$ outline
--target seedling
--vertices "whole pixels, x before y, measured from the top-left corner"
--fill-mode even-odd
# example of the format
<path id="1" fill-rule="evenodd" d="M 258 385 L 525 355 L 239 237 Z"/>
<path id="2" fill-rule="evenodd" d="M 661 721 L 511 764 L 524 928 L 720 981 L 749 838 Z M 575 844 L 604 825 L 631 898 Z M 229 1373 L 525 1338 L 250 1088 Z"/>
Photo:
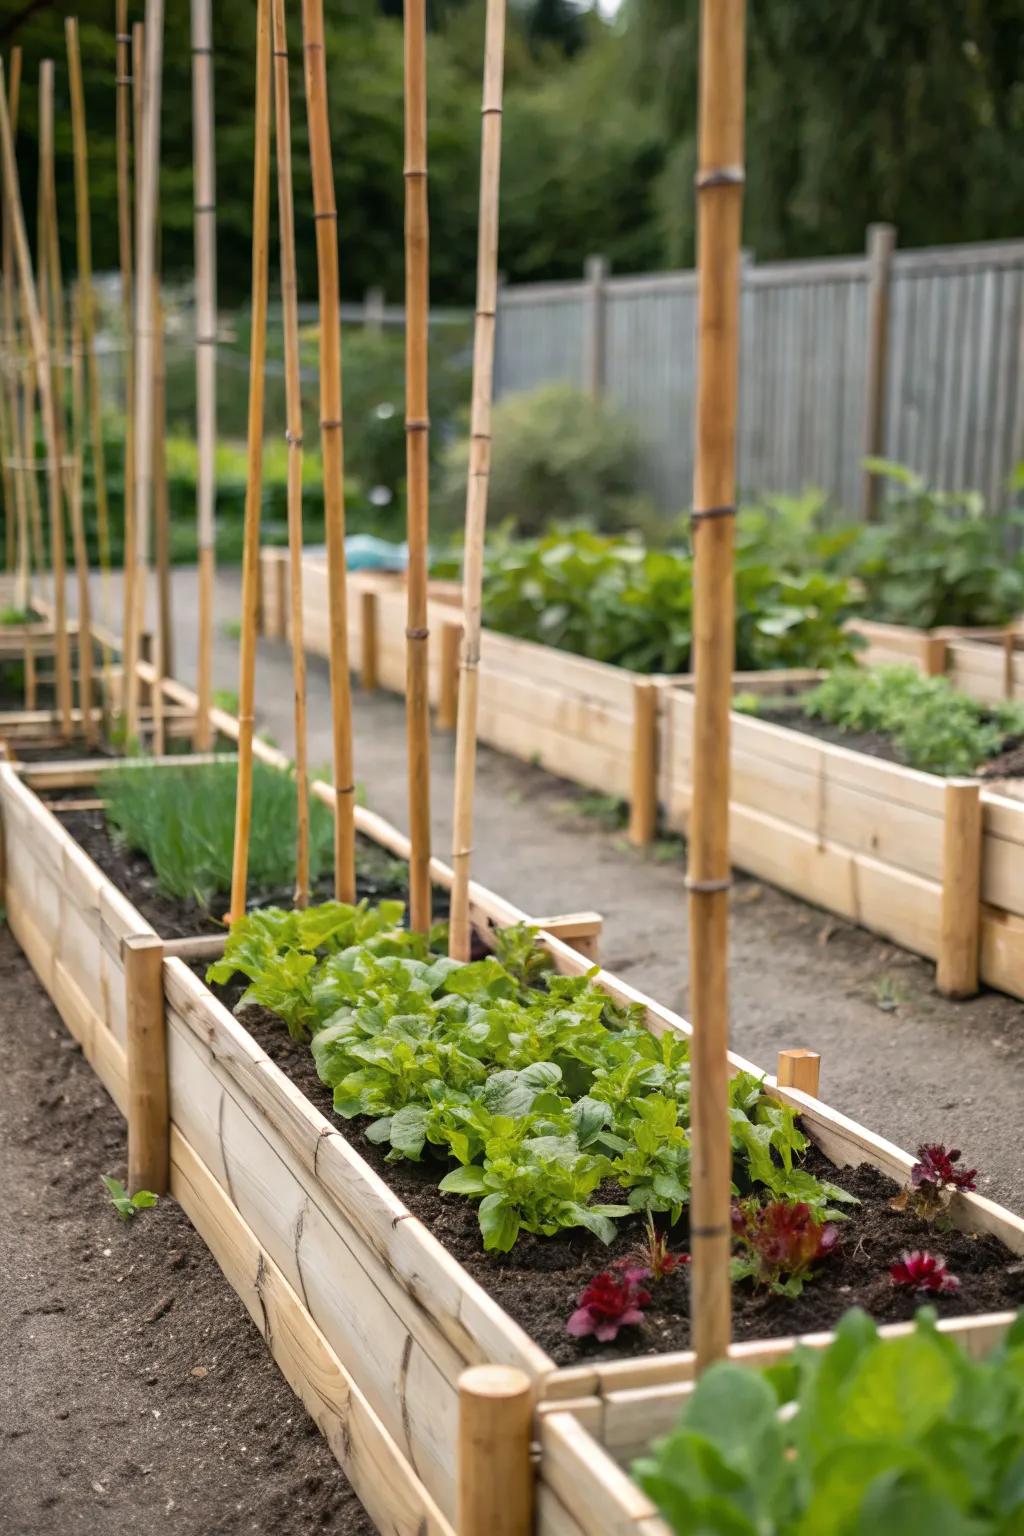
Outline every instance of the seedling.
<path id="1" fill-rule="evenodd" d="M 960 1290 L 960 1280 L 948 1271 L 946 1258 L 926 1251 L 904 1251 L 900 1260 L 890 1266 L 889 1272 L 893 1285 L 923 1293 L 938 1294 L 954 1294 Z"/>
<path id="2" fill-rule="evenodd" d="M 123 1221 L 131 1221 L 140 1210 L 153 1207 L 158 1203 L 158 1196 L 147 1190 L 139 1190 L 130 1196 L 123 1182 L 111 1176 L 100 1175 L 109 1199 Z"/>
<path id="3" fill-rule="evenodd" d="M 810 1205 L 801 1201 L 774 1200 L 762 1205 L 755 1201 L 746 1201 L 733 1208 L 733 1233 L 744 1252 L 732 1261 L 733 1279 L 751 1278 L 756 1285 L 789 1297 L 799 1296 L 815 1265 L 835 1252 L 839 1243 L 839 1228 L 832 1223 L 819 1221 Z"/>
<path id="4" fill-rule="evenodd" d="M 977 1168 L 968 1169 L 955 1167 L 962 1157 L 960 1149 L 950 1149 L 940 1143 L 923 1145 L 918 1148 L 918 1162 L 913 1165 L 911 1172 L 911 1187 L 900 1192 L 891 1203 L 893 1208 L 900 1210 L 910 1208 L 924 1220 L 932 1221 L 945 1213 L 953 1193 L 975 1191 Z"/>
<path id="5" fill-rule="evenodd" d="M 643 1321 L 643 1310 L 651 1301 L 650 1293 L 642 1283 L 651 1276 L 646 1267 L 627 1268 L 617 1274 L 609 1270 L 598 1273 L 581 1294 L 578 1306 L 567 1321 L 566 1331 L 574 1337 L 594 1336 L 601 1343 L 613 1341 L 622 1327 L 640 1325 Z"/>
<path id="6" fill-rule="evenodd" d="M 655 1283 L 659 1282 L 690 1263 L 690 1255 L 680 1251 L 674 1252 L 670 1250 L 667 1235 L 657 1230 L 652 1214 L 649 1210 L 646 1215 L 645 1234 L 644 1242 L 637 1256 L 646 1269 L 650 1279 Z"/>

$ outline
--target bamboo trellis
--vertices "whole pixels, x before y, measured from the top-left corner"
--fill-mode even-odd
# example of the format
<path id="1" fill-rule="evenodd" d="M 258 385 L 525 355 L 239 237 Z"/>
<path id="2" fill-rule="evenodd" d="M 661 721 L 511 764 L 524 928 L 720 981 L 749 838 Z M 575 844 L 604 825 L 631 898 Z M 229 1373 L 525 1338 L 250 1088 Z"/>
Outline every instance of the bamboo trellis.
<path id="1" fill-rule="evenodd" d="M 125 354 L 123 474 L 123 557 L 122 642 L 127 662 L 137 654 L 133 637 L 134 621 L 135 533 L 134 482 L 134 337 L 132 264 L 133 254 L 131 168 L 133 57 L 133 38 L 128 30 L 127 0 L 117 0 L 116 21 L 116 147 L 119 261 Z"/>
<path id="2" fill-rule="evenodd" d="M 473 829 L 484 541 L 491 456 L 491 417 L 498 274 L 497 259 L 506 0 L 487 0 L 483 96 L 476 308 L 471 415 L 471 439 L 464 547 L 463 596 L 463 628 L 457 720 L 452 865 L 453 875 L 449 954 L 457 960 L 470 960 L 469 884 Z"/>
<path id="3" fill-rule="evenodd" d="M 730 716 L 734 643 L 733 549 L 736 489 L 735 470 L 739 340 L 739 268 L 743 184 L 745 0 L 702 0 L 698 164 L 698 381 L 693 526 L 694 562 L 694 743 L 688 874 L 692 1076 L 691 1310 L 693 1339 L 699 1370 L 728 1351 L 731 1325 L 731 1132 L 728 1101 L 728 984 Z"/>
<path id="4" fill-rule="evenodd" d="M 248 459 L 244 522 L 241 637 L 240 642 L 238 765 L 235 830 L 229 922 L 237 922 L 245 913 L 249 842 L 252 810 L 255 666 L 259 605 L 259 523 L 262 474 L 262 443 L 264 419 L 264 383 L 268 297 L 269 186 L 271 95 L 271 45 L 269 0 L 258 0 L 256 35 L 256 80 L 253 209 L 251 328 L 248 412 Z"/>
<path id="5" fill-rule="evenodd" d="M 191 0 L 191 33 L 193 84 L 194 237 L 196 280 L 196 414 L 198 453 L 197 500 L 198 571 L 199 577 L 196 749 L 207 752 L 212 744 L 211 709 L 215 550 L 216 353 L 216 227 L 211 0 Z"/>
<path id="6" fill-rule="evenodd" d="M 0 257 L 2 261 L 3 373 L 3 393 L 5 416 L 3 438 L 5 508 L 9 527 L 14 513 L 17 531 L 17 579 L 15 585 L 15 605 L 24 609 L 29 601 L 30 571 L 32 563 L 25 470 L 16 466 L 19 460 L 21 403 L 18 386 L 19 335 L 16 303 L 13 240 L 13 222 L 8 210 L 6 170 L 2 177 L 3 230 Z M 8 111 L 12 127 L 12 135 L 16 134 L 22 57 L 21 49 L 16 47 L 11 52 Z M 32 707 L 34 700 L 29 694 L 32 669 L 26 665 L 26 707 Z M 37 550 L 37 573 L 42 576 L 42 551 Z"/>

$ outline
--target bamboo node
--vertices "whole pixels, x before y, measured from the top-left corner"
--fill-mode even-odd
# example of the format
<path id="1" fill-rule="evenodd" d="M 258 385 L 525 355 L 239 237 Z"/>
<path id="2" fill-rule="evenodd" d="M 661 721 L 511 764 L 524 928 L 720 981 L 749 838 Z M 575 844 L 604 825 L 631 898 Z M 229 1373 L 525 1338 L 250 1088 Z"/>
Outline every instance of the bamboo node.
<path id="1" fill-rule="evenodd" d="M 213 52 L 212 46 L 204 45 L 197 45 L 192 47 L 191 51 L 193 56 L 212 56 Z"/>
<path id="2" fill-rule="evenodd" d="M 134 80 L 132 76 L 117 76 L 115 79 L 115 86 L 120 87 L 129 87 L 134 84 Z"/>
<path id="3" fill-rule="evenodd" d="M 338 215 L 336 208 L 331 210 L 324 210 L 315 212 L 313 216 L 314 222 L 324 220 L 330 220 L 337 221 Z"/>
<path id="4" fill-rule="evenodd" d="M 693 509 L 690 514 L 691 522 L 736 516 L 737 507 L 733 504 L 701 509 Z"/>
<path id="5" fill-rule="evenodd" d="M 215 212 L 217 207 L 216 203 L 208 203 L 206 204 L 194 204 L 193 211 L 195 215 L 204 214 L 209 214 Z"/>
<path id="6" fill-rule="evenodd" d="M 685 885 L 688 891 L 697 894 L 712 894 L 727 891 L 732 887 L 733 882 L 731 878 L 703 880 L 691 879 L 688 875 L 685 880 Z"/>
<path id="7" fill-rule="evenodd" d="M 131 34 L 120 33 L 115 33 L 115 42 L 119 44 L 131 45 L 132 39 Z"/>
<path id="8" fill-rule="evenodd" d="M 421 418 L 407 418 L 405 424 L 406 432 L 429 431 L 431 423 L 429 416 Z"/>
<path id="9" fill-rule="evenodd" d="M 731 1234 L 731 1224 L 715 1224 L 711 1225 L 690 1226 L 689 1232 L 690 1238 L 713 1238 Z"/>
<path id="10" fill-rule="evenodd" d="M 272 57 L 279 58 L 287 60 L 289 56 L 287 49 L 272 49 Z"/>
<path id="11" fill-rule="evenodd" d="M 428 638 L 430 632 L 428 628 L 414 628 L 406 627 L 405 632 L 406 638 L 410 640 L 424 640 Z"/>
<path id="12" fill-rule="evenodd" d="M 215 346 L 217 343 L 217 338 L 214 334 L 195 338 L 195 346 Z"/>
<path id="13" fill-rule="evenodd" d="M 484 106 L 481 110 L 481 115 L 485 117 L 488 116 L 503 116 L 503 108 L 500 106 Z"/>
<path id="14" fill-rule="evenodd" d="M 355 785 L 354 783 L 342 788 L 335 787 L 335 796 L 350 796 L 355 794 Z"/>
<path id="15" fill-rule="evenodd" d="M 699 171 L 695 178 L 695 186 L 698 191 L 724 186 L 743 186 L 745 182 L 745 173 L 743 165 L 725 165 Z"/>
<path id="16" fill-rule="evenodd" d="M 290 446 L 302 446 L 304 441 L 302 433 L 294 433 L 289 430 L 285 430 L 284 436 L 286 443 Z"/>
<path id="17" fill-rule="evenodd" d="M 321 418 L 319 423 L 321 430 L 337 429 L 341 429 L 343 423 L 341 417 L 330 419 Z"/>

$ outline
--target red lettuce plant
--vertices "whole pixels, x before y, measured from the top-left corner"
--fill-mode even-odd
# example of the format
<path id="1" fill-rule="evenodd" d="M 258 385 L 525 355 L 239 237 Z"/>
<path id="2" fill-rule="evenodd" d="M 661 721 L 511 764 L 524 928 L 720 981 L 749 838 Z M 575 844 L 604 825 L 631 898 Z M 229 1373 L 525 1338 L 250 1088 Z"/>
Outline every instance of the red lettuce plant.
<path id="1" fill-rule="evenodd" d="M 648 1210 L 644 1241 L 637 1255 L 638 1261 L 644 1266 L 650 1279 L 655 1282 L 661 1281 L 690 1262 L 690 1255 L 680 1251 L 674 1252 L 670 1250 L 667 1235 L 658 1231 L 651 1214 Z"/>
<path id="2" fill-rule="evenodd" d="M 649 1271 L 642 1267 L 620 1268 L 619 1274 L 609 1270 L 598 1273 L 581 1294 L 578 1307 L 571 1315 L 566 1326 L 567 1332 L 575 1337 L 584 1337 L 592 1334 L 601 1342 L 614 1341 L 621 1327 L 640 1324 L 643 1320 L 643 1308 L 651 1302 L 651 1295 L 642 1283 L 649 1278 Z"/>
<path id="3" fill-rule="evenodd" d="M 904 1251 L 900 1260 L 890 1266 L 890 1277 L 894 1286 L 932 1294 L 953 1294 L 960 1290 L 960 1280 L 948 1271 L 946 1258 L 926 1251 Z"/>
<path id="4" fill-rule="evenodd" d="M 909 1206 L 925 1220 L 932 1220 L 943 1212 L 953 1191 L 972 1191 L 976 1189 L 977 1168 L 966 1169 L 955 1167 L 962 1155 L 960 1150 L 939 1143 L 922 1145 L 917 1149 L 918 1162 L 913 1165 L 911 1172 L 911 1188 L 901 1192 L 892 1203 L 896 1209 L 905 1209 Z"/>
<path id="5" fill-rule="evenodd" d="M 799 1296 L 815 1265 L 835 1251 L 839 1242 L 839 1228 L 831 1222 L 820 1222 L 811 1206 L 801 1201 L 773 1200 L 762 1205 L 755 1201 L 745 1201 L 733 1207 L 733 1233 L 742 1251 L 733 1261 L 733 1279 L 752 1278 L 756 1284 L 779 1294 L 794 1297 Z"/>

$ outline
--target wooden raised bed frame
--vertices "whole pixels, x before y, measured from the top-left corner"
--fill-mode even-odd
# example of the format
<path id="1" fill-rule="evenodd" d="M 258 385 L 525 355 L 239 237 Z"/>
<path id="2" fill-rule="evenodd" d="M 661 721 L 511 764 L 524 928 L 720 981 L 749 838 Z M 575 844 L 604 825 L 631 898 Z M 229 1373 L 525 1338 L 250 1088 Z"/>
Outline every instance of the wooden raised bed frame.
<path id="1" fill-rule="evenodd" d="M 141 1119 L 153 1130 L 154 1080 L 165 1070 L 170 1187 L 236 1289 L 286 1377 L 318 1423 L 374 1521 L 388 1532 L 450 1534 L 457 1504 L 459 1383 L 467 1367 L 492 1363 L 521 1370 L 531 1384 L 541 1445 L 536 1528 L 553 1534 L 602 1530 L 598 1517 L 579 1518 L 567 1496 L 565 1436 L 595 1432 L 614 1448 L 639 1444 L 693 1377 L 693 1357 L 686 1353 L 559 1369 L 470 1277 L 277 1067 L 185 964 L 185 953 L 211 949 L 210 940 L 163 942 L 38 798 L 31 787 L 70 787 L 101 778 L 107 764 L 0 765 L 4 849 L 3 886 L 11 928 L 84 1053 L 137 1134 Z M 799 1109 L 813 1141 L 838 1165 L 868 1161 L 905 1184 L 913 1158 L 797 1089 L 770 1081 L 779 1098 Z M 1024 1252 L 1024 1222 L 979 1195 L 957 1196 L 952 1218 L 970 1230 L 995 1232 L 1014 1252 Z M 685 1021 L 604 971 L 597 980 L 616 1000 L 642 1003 L 651 1030 L 690 1032 Z M 524 914 L 479 886 L 472 887 L 473 920 L 485 940 L 495 925 L 520 920 Z M 580 974 L 591 961 L 549 930 L 538 937 L 563 973 Z M 358 829 L 401 856 L 407 840 L 379 818 L 359 810 Z M 129 967 L 136 993 L 126 996 L 126 954 L 161 950 L 160 964 Z M 138 1019 L 163 1021 L 155 1056 L 152 1028 L 144 1062 Z M 1005 1323 L 999 1317 L 949 1324 L 967 1336 Z M 432 875 L 443 886 L 451 872 L 435 860 Z M 753 1069 L 734 1055 L 734 1069 Z M 330 805 L 328 785 L 316 790 Z M 579 1430 L 565 1428 L 571 1412 Z"/>

